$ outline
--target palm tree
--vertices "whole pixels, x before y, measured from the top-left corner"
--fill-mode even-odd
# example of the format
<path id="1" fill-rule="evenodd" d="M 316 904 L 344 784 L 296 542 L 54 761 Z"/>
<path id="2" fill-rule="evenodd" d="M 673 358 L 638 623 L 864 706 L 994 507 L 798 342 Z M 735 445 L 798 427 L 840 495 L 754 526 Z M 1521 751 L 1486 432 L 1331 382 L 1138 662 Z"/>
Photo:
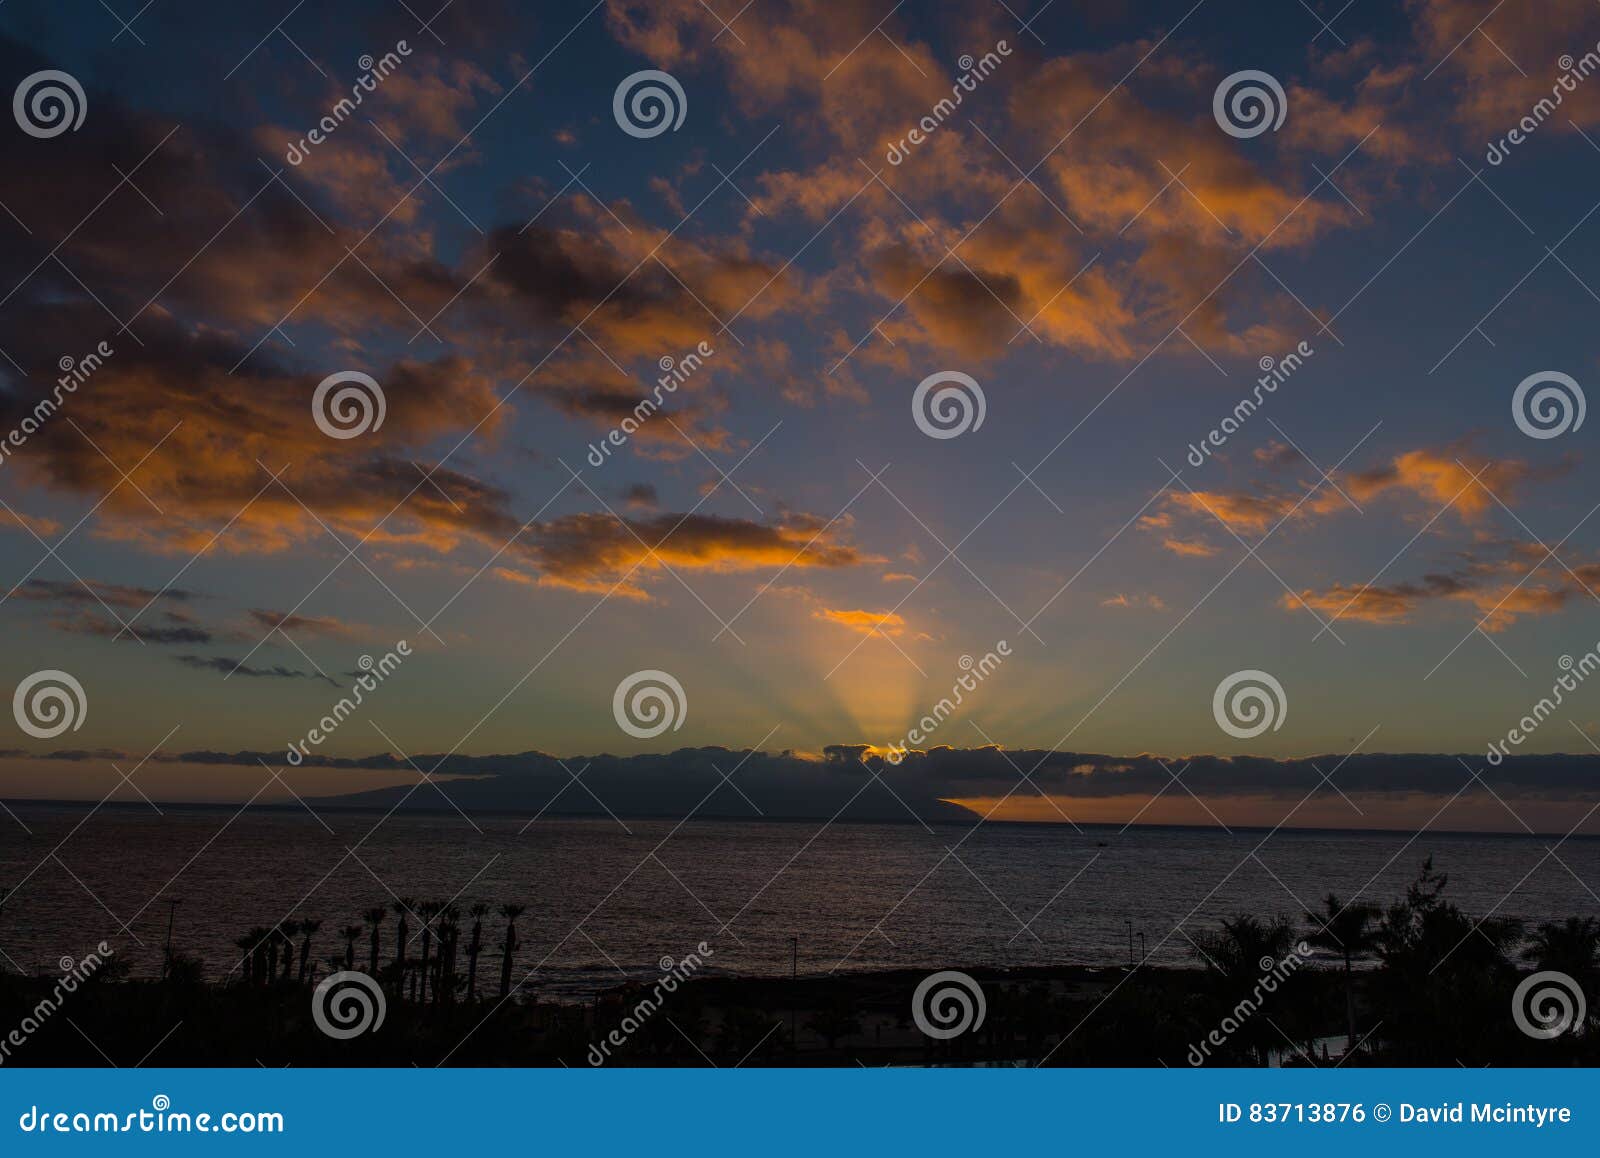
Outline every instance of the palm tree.
<path id="1" fill-rule="evenodd" d="M 466 951 L 469 959 L 469 1000 L 476 1001 L 476 977 L 479 955 L 482 949 L 482 935 L 483 919 L 490 911 L 490 905 L 478 901 L 469 907 L 469 913 L 472 918 L 471 937 Z"/>
<path id="2" fill-rule="evenodd" d="M 432 901 L 424 901 L 417 908 L 421 929 L 422 948 L 419 1002 L 426 1004 L 427 996 L 429 961 L 433 934 L 433 920 L 440 910 L 440 903 Z"/>
<path id="3" fill-rule="evenodd" d="M 300 924 L 300 930 L 303 935 L 300 951 L 298 979 L 302 984 L 306 982 L 312 936 L 319 930 L 322 922 L 315 919 L 305 919 Z"/>
<path id="4" fill-rule="evenodd" d="M 1233 1005 L 1240 995 L 1251 993 L 1257 979 L 1288 956 L 1292 944 L 1293 929 L 1286 918 L 1276 917 L 1265 921 L 1250 915 L 1242 914 L 1232 919 L 1222 920 L 1218 931 L 1201 931 L 1190 938 L 1194 951 L 1210 968 L 1216 996 L 1224 1010 Z M 1254 1057 L 1256 1064 L 1266 1066 L 1273 1042 L 1255 1019 L 1244 1019 L 1235 1035 L 1239 1047 Z"/>
<path id="5" fill-rule="evenodd" d="M 240 950 L 242 955 L 239 961 L 241 972 L 242 982 L 247 985 L 254 980 L 253 961 L 256 939 L 253 931 L 246 933 L 235 939 L 233 943 L 234 947 Z"/>
<path id="6" fill-rule="evenodd" d="M 371 927 L 369 973 L 376 980 L 378 973 L 378 961 L 380 948 L 379 927 L 385 918 L 387 910 L 381 905 L 366 909 L 362 919 Z"/>
<path id="7" fill-rule="evenodd" d="M 354 964 L 354 949 L 355 941 L 361 936 L 363 929 L 361 925 L 352 924 L 342 927 L 341 934 L 345 941 L 344 966 L 345 970 L 353 970 Z"/>
<path id="8" fill-rule="evenodd" d="M 1594 992 L 1600 976 L 1597 960 L 1600 956 L 1600 920 L 1590 917 L 1569 917 L 1562 923 L 1543 923 L 1529 938 L 1529 942 L 1523 953 L 1524 958 L 1541 970 L 1552 970 L 1567 974 L 1586 992 Z"/>
<path id="9" fill-rule="evenodd" d="M 251 965 L 251 975 L 256 982 L 263 985 L 269 984 L 275 975 L 276 949 L 276 941 L 268 927 L 257 926 L 251 929 L 243 938 L 250 943 Z"/>
<path id="10" fill-rule="evenodd" d="M 294 963 L 294 939 L 300 928 L 300 922 L 290 920 L 282 922 L 279 926 L 279 935 L 283 942 L 284 964 L 282 979 L 286 982 L 291 979 Z"/>
<path id="11" fill-rule="evenodd" d="M 506 930 L 502 942 L 503 956 L 502 961 L 500 995 L 502 1001 L 509 999 L 512 962 L 518 944 L 515 926 L 515 922 L 526 910 L 523 905 L 509 903 L 501 906 L 499 912 L 506 921 Z"/>
<path id="12" fill-rule="evenodd" d="M 1579 977 L 1595 968 L 1597 952 L 1600 952 L 1600 921 L 1590 917 L 1567 917 L 1564 923 L 1542 923 L 1529 939 L 1529 944 L 1523 955 L 1527 960 L 1543 969 L 1554 969 Z"/>
<path id="13" fill-rule="evenodd" d="M 441 907 L 435 999 L 447 1003 L 453 999 L 456 979 L 456 958 L 459 935 L 459 908 L 450 902 Z"/>
<path id="14" fill-rule="evenodd" d="M 408 946 L 408 924 L 407 917 L 413 912 L 416 901 L 410 897 L 399 897 L 392 903 L 391 908 L 398 918 L 398 923 L 395 964 L 397 994 L 403 992 L 407 950 Z"/>
<path id="15" fill-rule="evenodd" d="M 1306 918 L 1313 928 L 1307 939 L 1311 945 L 1342 955 L 1344 966 L 1347 1025 L 1347 1051 L 1354 1051 L 1357 1041 L 1356 1035 L 1352 962 L 1355 957 L 1369 953 L 1378 947 L 1380 932 L 1377 924 L 1383 913 L 1375 906 L 1354 903 L 1342 904 L 1337 896 L 1330 891 L 1323 900 L 1324 910 L 1323 914 L 1307 913 Z"/>

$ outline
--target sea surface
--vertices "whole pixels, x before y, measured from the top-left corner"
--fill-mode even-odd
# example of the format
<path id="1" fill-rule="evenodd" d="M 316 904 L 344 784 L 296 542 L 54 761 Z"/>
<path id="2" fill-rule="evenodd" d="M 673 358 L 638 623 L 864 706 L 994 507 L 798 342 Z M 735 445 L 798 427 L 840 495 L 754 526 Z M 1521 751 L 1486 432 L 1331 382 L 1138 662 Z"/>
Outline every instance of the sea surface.
<path id="1" fill-rule="evenodd" d="M 1383 905 L 1402 894 L 1426 855 L 1450 878 L 1446 895 L 1469 912 L 1538 921 L 1600 913 L 1600 839 L 1486 835 L 1222 829 L 994 824 L 885 824 L 696 820 L 476 817 L 365 812 L 176 807 L 13 805 L 16 821 L 0 816 L 0 888 L 11 889 L 0 913 L 0 962 L 12 970 L 46 970 L 105 941 L 141 975 L 158 974 L 170 919 L 174 946 L 201 959 L 207 976 L 220 980 L 239 966 L 235 941 L 253 927 L 310 917 L 322 921 L 312 949 L 323 970 L 363 911 L 399 897 L 525 905 L 513 977 L 547 1000 L 579 1000 L 629 977 L 642 979 L 707 943 L 706 973 L 772 977 L 846 970 L 1122 963 L 1146 951 L 1154 964 L 1194 965 L 1190 935 L 1236 913 L 1299 915 L 1329 891 Z M 487 923 L 479 987 L 498 985 L 501 918 Z M 384 962 L 394 955 L 393 913 L 381 927 Z M 366 931 L 354 956 L 366 967 Z"/>

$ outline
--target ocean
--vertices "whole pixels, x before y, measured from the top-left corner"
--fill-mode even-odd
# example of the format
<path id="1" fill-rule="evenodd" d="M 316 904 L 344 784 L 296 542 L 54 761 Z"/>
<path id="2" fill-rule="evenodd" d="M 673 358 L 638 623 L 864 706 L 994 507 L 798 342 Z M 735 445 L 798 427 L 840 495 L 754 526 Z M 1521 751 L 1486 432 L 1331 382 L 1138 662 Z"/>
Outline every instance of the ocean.
<path id="1" fill-rule="evenodd" d="M 10 970 L 45 970 L 104 941 L 141 976 L 159 973 L 170 915 L 174 947 L 201 959 L 206 976 L 220 981 L 238 966 L 237 940 L 252 927 L 308 917 L 322 920 L 312 950 L 322 969 L 365 909 L 403 897 L 444 901 L 524 904 L 513 977 L 546 1000 L 578 1001 L 627 978 L 656 977 L 663 958 L 681 959 L 706 943 L 704 974 L 775 976 L 881 969 L 1124 963 L 1147 950 L 1152 964 L 1194 965 L 1189 935 L 1235 913 L 1299 915 L 1329 891 L 1383 905 L 1400 895 L 1427 855 L 1450 877 L 1446 895 L 1469 913 L 1541 921 L 1600 912 L 1600 838 L 1493 835 L 1221 829 L 1000 824 L 899 824 L 579 818 L 415 814 L 291 809 L 237 811 L 231 807 L 76 806 L 12 803 L 19 824 L 0 817 L 0 886 L 11 890 L 0 916 L 0 958 Z M 498 985 L 502 919 L 486 922 L 479 989 Z M 381 926 L 384 962 L 394 955 L 395 917 Z M 354 960 L 364 969 L 368 942 L 364 930 Z"/>

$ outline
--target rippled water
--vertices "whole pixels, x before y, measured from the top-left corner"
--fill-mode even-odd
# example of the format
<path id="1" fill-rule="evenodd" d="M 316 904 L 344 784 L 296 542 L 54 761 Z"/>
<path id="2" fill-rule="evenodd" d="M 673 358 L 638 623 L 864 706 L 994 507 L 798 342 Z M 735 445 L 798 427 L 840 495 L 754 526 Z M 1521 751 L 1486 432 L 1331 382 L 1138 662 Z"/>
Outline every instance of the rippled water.
<path id="1" fill-rule="evenodd" d="M 31 834 L 0 818 L 0 885 L 14 888 L 0 920 L 0 944 L 12 968 L 33 969 L 106 940 L 146 975 L 159 969 L 171 897 L 176 897 L 174 944 L 203 959 L 208 976 L 223 977 L 238 961 L 233 941 L 253 926 L 310 916 L 324 921 L 312 948 L 318 961 L 342 946 L 338 930 L 393 896 L 525 904 L 515 978 L 535 969 L 539 992 L 558 999 L 581 996 L 708 942 L 715 971 L 743 975 L 787 975 L 794 951 L 801 974 L 841 969 L 1119 963 L 1128 959 L 1128 921 L 1159 963 L 1192 964 L 1185 933 L 1237 912 L 1295 914 L 1328 891 L 1383 903 L 1400 894 L 1426 854 L 1451 877 L 1447 894 L 1470 912 L 1543 920 L 1598 911 L 1600 839 L 1573 837 L 1547 858 L 1555 837 L 1424 835 L 1407 846 L 1408 834 L 1278 831 L 1252 856 L 1266 832 L 1162 828 L 1128 829 L 984 824 L 968 837 L 968 826 L 696 821 L 627 820 L 628 833 L 613 819 L 473 818 L 481 832 L 460 817 L 323 812 L 332 833 L 305 811 L 115 808 L 12 806 Z M 500 920 L 491 918 L 481 982 L 498 978 Z M 393 914 L 382 928 L 385 961 L 393 955 Z"/>

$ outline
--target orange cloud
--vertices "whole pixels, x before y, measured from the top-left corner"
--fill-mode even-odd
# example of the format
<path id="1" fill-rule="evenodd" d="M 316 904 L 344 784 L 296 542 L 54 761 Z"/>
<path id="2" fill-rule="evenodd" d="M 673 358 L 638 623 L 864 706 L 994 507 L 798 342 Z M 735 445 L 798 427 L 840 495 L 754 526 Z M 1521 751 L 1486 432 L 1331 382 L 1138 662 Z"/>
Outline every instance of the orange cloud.
<path id="1" fill-rule="evenodd" d="M 1201 540 L 1183 540 L 1172 537 L 1164 538 L 1162 545 L 1165 549 L 1183 557 L 1197 557 L 1201 558 L 1212 557 L 1219 553 L 1220 548 Z"/>
<path id="2" fill-rule="evenodd" d="M 890 612 L 877 613 L 858 609 L 854 610 L 822 608 L 813 613 L 815 618 L 832 622 L 864 635 L 880 634 L 895 636 L 902 635 L 907 625 L 903 616 Z"/>
<path id="3" fill-rule="evenodd" d="M 604 591 L 620 583 L 620 592 L 637 598 L 647 594 L 633 576 L 646 577 L 665 568 L 728 572 L 766 567 L 837 568 L 878 561 L 843 541 L 844 520 L 827 527 L 820 517 L 796 514 L 773 524 L 717 516 L 664 514 L 650 518 L 621 519 L 605 514 L 578 514 L 534 525 L 519 539 L 519 548 L 541 572 L 541 583 L 588 591 Z"/>
<path id="4" fill-rule="evenodd" d="M 1524 542 L 1500 543 L 1505 555 L 1499 558 L 1483 558 L 1467 554 L 1465 566 L 1447 573 L 1430 573 L 1415 581 L 1356 586 L 1337 583 L 1323 589 L 1305 589 L 1297 597 L 1285 594 L 1278 603 L 1287 610 L 1309 608 L 1328 616 L 1382 625 L 1407 623 L 1426 603 L 1448 601 L 1466 604 L 1476 611 L 1486 632 L 1502 632 L 1521 617 L 1547 615 L 1561 611 L 1576 598 L 1600 595 L 1600 563 L 1583 563 L 1568 570 L 1536 544 Z M 1536 569 L 1543 571 L 1539 578 L 1533 577 Z"/>

